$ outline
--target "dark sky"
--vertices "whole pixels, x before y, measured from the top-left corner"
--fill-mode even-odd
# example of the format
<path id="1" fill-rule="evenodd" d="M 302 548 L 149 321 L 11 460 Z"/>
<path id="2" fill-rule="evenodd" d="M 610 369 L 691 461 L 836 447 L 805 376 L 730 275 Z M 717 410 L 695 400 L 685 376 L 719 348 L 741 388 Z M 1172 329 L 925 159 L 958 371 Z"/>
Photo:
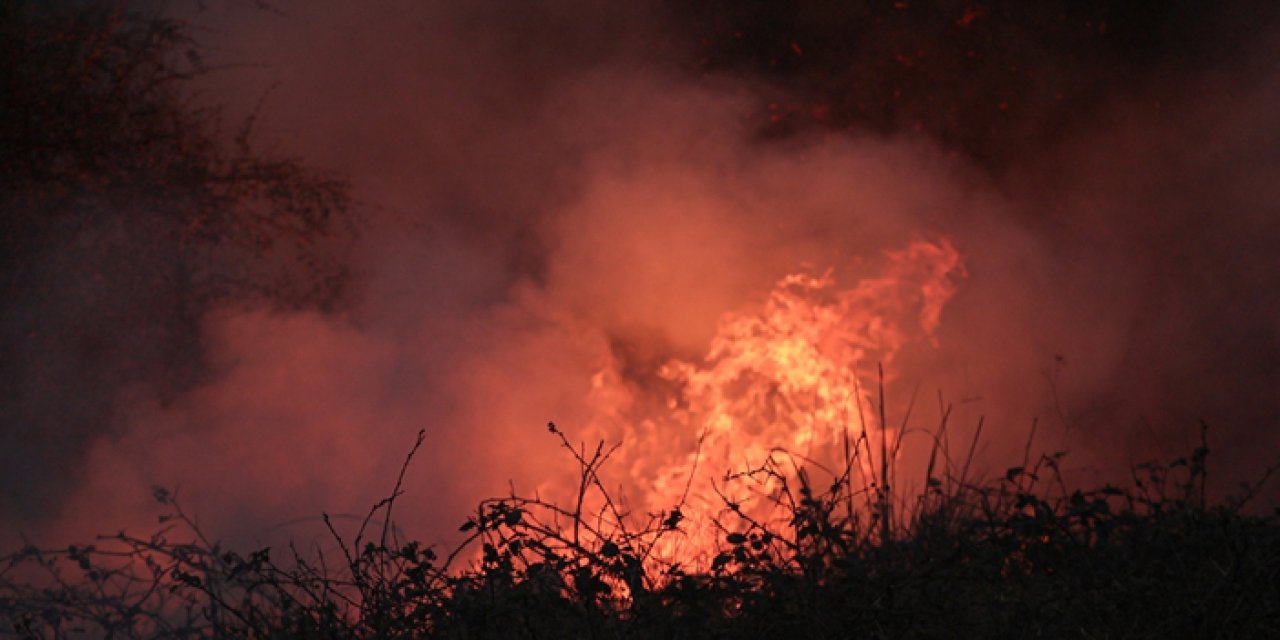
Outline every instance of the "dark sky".
<path id="1" fill-rule="evenodd" d="M 18 528 L 72 535 L 151 522 L 150 484 L 179 485 L 193 508 L 234 535 L 252 536 L 321 511 L 356 513 L 383 494 L 417 428 L 428 429 L 427 445 L 410 479 L 422 502 L 403 513 L 428 538 L 447 537 L 477 498 L 517 486 L 550 489 L 568 469 L 541 427 L 549 418 L 587 435 L 603 420 L 592 377 L 610 371 L 638 407 L 663 361 L 701 357 L 723 313 L 755 306 L 776 279 L 799 268 L 833 269 L 846 287 L 873 273 L 878 256 L 918 238 L 951 238 L 969 272 L 943 313 L 935 339 L 906 347 L 896 361 L 897 397 L 917 385 L 960 402 L 967 429 L 985 414 L 990 467 L 1021 451 L 1033 418 L 1042 421 L 1043 446 L 1071 448 L 1079 469 L 1106 475 L 1144 456 L 1181 454 L 1205 420 L 1223 476 L 1252 477 L 1280 454 L 1280 263 L 1273 255 L 1280 232 L 1280 72 L 1273 2 L 669 2 L 611 7 L 584 1 L 435 3 L 406 1 L 277 3 L 278 13 L 235 2 L 179 8 L 220 70 L 199 86 L 199 100 L 225 105 L 230 121 L 256 110 L 259 147 L 349 174 L 372 218 L 350 262 L 356 279 L 342 311 L 284 310 L 247 298 L 218 306 L 198 321 L 200 379 L 174 397 L 141 383 L 97 389 L 110 427 L 87 429 L 44 420 L 40 437 L 67 440 L 65 463 L 3 476 Z M 55 298 L 22 309 L 43 317 L 92 314 L 96 303 Z M 74 354 L 52 353 L 58 393 L 80 386 Z M 9 437 L 17 451 L 44 446 Z"/>

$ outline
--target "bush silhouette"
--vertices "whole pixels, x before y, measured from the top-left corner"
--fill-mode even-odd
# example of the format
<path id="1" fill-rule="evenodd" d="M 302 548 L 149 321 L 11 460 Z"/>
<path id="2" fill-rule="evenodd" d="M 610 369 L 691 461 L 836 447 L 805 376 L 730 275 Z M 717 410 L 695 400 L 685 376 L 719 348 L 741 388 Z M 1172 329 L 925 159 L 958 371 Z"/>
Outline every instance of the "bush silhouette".
<path id="1" fill-rule="evenodd" d="M 1169 463 L 1137 465 L 1131 487 L 1068 488 L 1059 470 L 1063 453 L 1047 455 L 986 482 L 972 482 L 942 463 L 920 496 L 888 496 L 851 482 L 846 473 L 821 492 L 806 479 L 771 498 L 789 506 L 790 519 L 780 524 L 755 520 L 742 505 L 727 503 L 714 520 L 723 533 L 706 567 L 655 559 L 654 551 L 663 540 L 684 535 L 682 506 L 646 516 L 638 527 L 608 494 L 598 476 L 613 448 L 576 446 L 553 424 L 548 427 L 580 469 L 578 499 L 566 505 L 514 494 L 482 501 L 459 528 L 470 537 L 447 553 L 401 538 L 391 516 L 403 490 L 403 468 L 391 494 L 371 508 L 354 538 L 346 539 L 324 517 L 338 552 L 328 555 L 264 548 L 240 554 L 205 538 L 171 493 L 157 488 L 156 499 L 167 508 L 165 528 L 150 537 L 102 536 L 91 545 L 45 550 L 34 545 L 0 558 L 0 631 L 21 637 L 260 638 L 416 638 L 989 637 L 1274 637 L 1280 630 L 1280 528 L 1276 515 L 1249 515 L 1243 507 L 1258 487 L 1236 499 L 1206 504 L 1208 446 Z M 877 507 L 893 500 L 902 515 L 888 526 Z M 774 472 L 767 465 L 736 475 L 740 482 Z M 851 507 L 855 496 L 873 507 Z M 404 466 L 423 441 L 421 432 Z"/>

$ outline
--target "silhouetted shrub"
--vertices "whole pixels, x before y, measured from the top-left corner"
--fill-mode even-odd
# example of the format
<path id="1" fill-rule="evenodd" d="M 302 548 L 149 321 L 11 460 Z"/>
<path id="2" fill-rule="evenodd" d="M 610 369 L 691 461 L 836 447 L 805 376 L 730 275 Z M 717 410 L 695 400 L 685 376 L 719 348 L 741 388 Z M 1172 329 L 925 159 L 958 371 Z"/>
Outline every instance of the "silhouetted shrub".
<path id="1" fill-rule="evenodd" d="M 1061 452 L 982 484 L 966 481 L 945 469 L 908 512 L 896 496 L 903 517 L 887 535 L 877 512 L 851 507 L 854 485 L 845 474 L 823 492 L 814 491 L 802 473 L 799 487 L 772 498 L 793 505 L 791 520 L 778 526 L 752 519 L 740 505 L 728 504 L 716 521 L 725 533 L 707 567 L 655 560 L 654 547 L 669 536 L 682 536 L 682 504 L 635 527 L 606 492 L 597 475 L 612 449 L 574 447 L 554 425 L 549 426 L 581 469 L 578 501 L 568 506 L 516 495 L 482 501 L 460 528 L 470 537 L 446 555 L 417 542 L 400 540 L 390 516 L 402 488 L 403 470 L 391 495 L 374 506 L 351 541 L 329 526 L 339 553 L 329 557 L 263 548 L 243 555 L 208 541 L 170 493 L 157 489 L 155 498 L 169 509 L 166 528 L 146 539 L 119 534 L 65 549 L 26 548 L 0 559 L 0 632 L 24 637 L 269 638 L 398 638 L 1009 637 L 1275 637 L 1280 631 L 1280 527 L 1275 516 L 1248 515 L 1242 498 L 1210 506 L 1205 501 L 1207 446 L 1169 464 L 1138 465 L 1130 488 L 1069 489 L 1058 472 Z M 737 477 L 769 472 L 768 465 Z"/>

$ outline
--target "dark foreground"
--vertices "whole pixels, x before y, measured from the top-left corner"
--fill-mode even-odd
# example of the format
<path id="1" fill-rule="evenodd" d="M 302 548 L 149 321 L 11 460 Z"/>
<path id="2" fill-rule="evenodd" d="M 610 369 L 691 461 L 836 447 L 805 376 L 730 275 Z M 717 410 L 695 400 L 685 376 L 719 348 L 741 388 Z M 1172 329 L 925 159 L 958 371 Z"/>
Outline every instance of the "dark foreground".
<path id="1" fill-rule="evenodd" d="M 619 515 L 595 475 L 609 452 L 569 448 L 582 468 L 584 503 L 565 507 L 517 496 L 486 501 L 462 527 L 472 538 L 452 555 L 396 538 L 390 515 L 401 488 L 373 508 L 358 535 L 346 539 L 333 529 L 332 555 L 291 548 L 236 552 L 205 539 L 169 494 L 157 489 L 169 527 L 147 539 L 118 535 L 63 549 L 27 548 L 0 558 L 0 635 L 21 637 L 208 638 L 880 638 L 1280 638 L 1280 517 L 1245 510 L 1256 488 L 1243 487 L 1238 497 L 1208 505 L 1204 497 L 1206 447 L 1172 463 L 1135 467 L 1132 486 L 1074 490 L 1062 483 L 1054 455 L 979 485 L 949 472 L 929 481 L 928 494 L 890 502 L 872 486 L 856 492 L 846 475 L 821 494 L 801 482 L 780 494 L 792 517 L 789 522 L 762 523 L 728 503 L 719 520 L 725 528 L 720 547 L 702 572 L 652 559 L 654 544 L 682 532 L 679 508 L 654 516 L 642 528 L 602 524 Z M 600 499 L 598 515 L 584 516 L 592 495 Z M 752 478 L 772 473 L 767 464 Z"/>

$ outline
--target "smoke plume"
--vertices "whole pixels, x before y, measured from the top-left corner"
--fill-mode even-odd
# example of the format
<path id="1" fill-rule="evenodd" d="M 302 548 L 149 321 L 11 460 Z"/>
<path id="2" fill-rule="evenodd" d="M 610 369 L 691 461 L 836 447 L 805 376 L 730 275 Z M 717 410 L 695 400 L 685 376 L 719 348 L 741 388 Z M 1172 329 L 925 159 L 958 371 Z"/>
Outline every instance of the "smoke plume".
<path id="1" fill-rule="evenodd" d="M 81 487 L 22 528 L 70 537 L 154 523 L 153 485 L 167 486 L 216 533 L 246 541 L 315 532 L 319 512 L 359 516 L 389 490 L 416 431 L 426 429 L 426 444 L 409 471 L 401 524 L 424 540 L 449 541 L 476 500 L 509 490 L 536 490 L 573 469 L 544 426 L 552 419 L 572 438 L 586 437 L 593 376 L 609 366 L 640 390 L 666 360 L 701 358 L 724 313 L 757 307 L 777 278 L 797 270 L 832 271 L 843 286 L 870 276 L 883 253 L 917 239 L 949 238 L 963 257 L 966 273 L 932 340 L 910 345 L 893 364 L 889 419 L 899 421 L 914 388 L 920 389 L 912 421 L 932 429 L 941 395 L 966 433 L 985 415 L 983 465 L 999 471 L 1019 463 L 1034 420 L 1037 450 L 1067 449 L 1080 473 L 1112 474 L 1145 457 L 1183 452 L 1205 420 L 1223 481 L 1254 477 L 1280 446 L 1280 263 L 1273 255 L 1280 232 L 1280 83 L 1270 22 L 1242 32 L 1238 15 L 1207 21 L 1198 58 L 1169 55 L 1183 22 L 1152 26 L 1152 39 L 1123 66 L 1086 48 L 1038 49 L 1038 22 L 1004 29 L 1009 39 L 985 65 L 1024 65 L 1027 103 L 1002 107 L 992 72 L 938 84 L 894 102 L 877 78 L 876 42 L 894 43 L 895 32 L 868 27 L 844 90 L 894 115 L 840 127 L 787 64 L 704 64 L 708 13 L 679 4 L 424 2 L 346 3 L 283 3 L 279 14 L 228 3 L 190 13 L 231 67 L 210 79 L 203 92 L 238 116 L 257 111 L 257 143 L 349 174 L 372 214 L 350 267 L 357 276 L 352 299 L 342 311 L 284 311 L 244 301 L 201 318 L 205 381 L 176 399 L 143 388 L 115 390 L 115 433 L 79 433 Z M 961 20 L 997 20 L 1000 10 L 955 13 L 936 28 L 900 36 L 915 52 L 942 42 Z M 1013 120 L 991 136 L 956 133 L 992 124 L 965 110 L 981 103 Z M 58 470 L 5 479 L 37 487 Z M 1065 86 L 1070 109 L 1052 96 Z M 819 55 L 807 41 L 793 51 Z"/>

